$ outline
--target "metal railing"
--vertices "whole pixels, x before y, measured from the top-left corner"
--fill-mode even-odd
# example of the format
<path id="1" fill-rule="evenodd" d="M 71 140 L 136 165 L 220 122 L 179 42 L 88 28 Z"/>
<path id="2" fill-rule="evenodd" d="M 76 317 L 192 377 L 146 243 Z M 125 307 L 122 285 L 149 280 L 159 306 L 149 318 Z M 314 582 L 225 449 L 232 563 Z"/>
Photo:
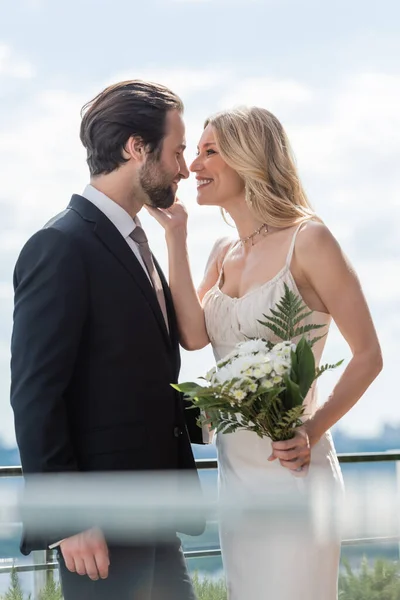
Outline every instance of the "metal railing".
<path id="1" fill-rule="evenodd" d="M 400 452 L 396 451 L 389 451 L 385 452 L 343 453 L 338 454 L 338 461 L 343 464 L 366 463 L 395 462 L 400 461 Z M 10 573 L 13 568 L 18 572 L 25 572 L 42 571 L 47 570 L 51 571 L 58 568 L 58 563 L 52 559 L 53 555 L 53 551 L 47 550 L 45 562 L 36 564 L 28 564 L 11 566 L 5 565 L 0 565 L 0 573 Z M 361 544 L 386 543 L 400 543 L 400 536 L 391 536 L 389 537 L 383 537 L 361 538 L 342 540 L 342 546 L 352 546 Z M 212 548 L 203 550 L 185 551 L 185 556 L 187 559 L 196 558 L 215 557 L 221 555 L 221 548 Z M 22 470 L 21 466 L 4 466 L 0 468 L 0 477 L 18 477 L 22 476 Z M 210 459 L 196 459 L 196 465 L 199 470 L 214 470 L 218 468 L 218 462 L 216 458 Z"/>
<path id="2" fill-rule="evenodd" d="M 400 461 L 400 451 L 386 451 L 384 452 L 374 452 L 352 453 L 341 453 L 337 454 L 339 462 L 344 464 L 353 463 L 364 463 L 387 462 L 393 462 Z M 5 477 L 22 476 L 22 468 L 19 464 L 18 466 L 0 466 L 0 477 Z M 203 459 L 196 459 L 196 465 L 199 470 L 210 469 L 217 469 L 218 465 L 218 461 L 217 458 Z"/>

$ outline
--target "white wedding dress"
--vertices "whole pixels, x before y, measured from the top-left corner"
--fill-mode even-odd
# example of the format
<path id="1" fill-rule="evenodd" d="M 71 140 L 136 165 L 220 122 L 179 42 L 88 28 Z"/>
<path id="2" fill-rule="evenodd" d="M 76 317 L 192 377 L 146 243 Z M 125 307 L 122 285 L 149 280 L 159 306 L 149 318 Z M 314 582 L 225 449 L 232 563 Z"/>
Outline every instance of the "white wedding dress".
<path id="1" fill-rule="evenodd" d="M 267 507 L 276 506 L 273 512 L 259 512 L 256 517 L 244 511 L 241 518 L 220 517 L 220 539 L 229 600 L 336 600 L 340 545 L 340 538 L 330 511 L 336 507 L 334 499 L 342 496 L 343 480 L 330 433 L 326 433 L 312 449 L 310 467 L 305 476 L 294 475 L 277 461 L 267 462 L 271 449 L 270 438 L 260 438 L 254 433 L 240 430 L 230 434 L 218 434 L 216 443 L 218 452 L 219 478 L 219 493 L 223 504 L 239 500 L 256 502 Z M 271 338 L 271 332 L 257 321 L 273 307 L 283 295 L 285 282 L 294 293 L 299 294 L 290 267 L 298 228 L 294 234 L 285 265 L 273 279 L 240 298 L 232 298 L 221 291 L 223 268 L 218 282 L 206 295 L 203 302 L 207 328 L 217 362 L 231 352 L 237 343 L 251 337 Z M 316 387 L 313 387 L 305 401 L 307 415 L 312 415 L 316 407 Z M 330 317 L 324 313 L 315 312 L 308 320 L 330 326 Z M 317 365 L 320 361 L 326 337 L 313 346 Z M 278 509 L 286 506 L 287 500 L 299 508 L 298 514 Z"/>

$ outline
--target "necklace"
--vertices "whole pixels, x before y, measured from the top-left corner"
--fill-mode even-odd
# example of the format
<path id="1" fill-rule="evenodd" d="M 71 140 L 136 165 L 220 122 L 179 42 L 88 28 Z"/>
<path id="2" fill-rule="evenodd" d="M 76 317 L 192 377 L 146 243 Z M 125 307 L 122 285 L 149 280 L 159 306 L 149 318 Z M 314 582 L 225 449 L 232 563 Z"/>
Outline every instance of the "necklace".
<path id="1" fill-rule="evenodd" d="M 239 238 L 239 240 L 243 245 L 247 243 L 248 241 L 253 240 L 253 238 L 262 233 L 267 233 L 269 232 L 268 225 L 264 223 L 259 228 L 249 235 L 243 238 Z"/>

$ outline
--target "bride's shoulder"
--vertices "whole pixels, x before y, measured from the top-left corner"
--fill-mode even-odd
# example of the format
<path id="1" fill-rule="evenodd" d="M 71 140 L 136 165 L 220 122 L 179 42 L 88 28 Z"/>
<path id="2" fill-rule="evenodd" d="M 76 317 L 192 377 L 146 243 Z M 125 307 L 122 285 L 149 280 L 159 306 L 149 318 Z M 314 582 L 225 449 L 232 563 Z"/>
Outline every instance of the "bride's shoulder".
<path id="1" fill-rule="evenodd" d="M 315 221 L 308 221 L 299 229 L 296 241 L 294 252 L 295 257 L 294 264 L 294 268 L 296 264 L 306 273 L 324 268 L 328 265 L 340 264 L 344 264 L 348 262 L 337 240 L 331 231 L 324 223 Z"/>
<path id="2" fill-rule="evenodd" d="M 213 265 L 217 268 L 218 272 L 221 268 L 224 260 L 230 248 L 231 248 L 235 241 L 232 237 L 228 236 L 224 236 L 217 239 L 214 244 L 211 250 L 208 261 L 208 266 Z"/>
<path id="3" fill-rule="evenodd" d="M 198 294 L 201 301 L 204 296 L 217 282 L 220 276 L 223 262 L 226 255 L 234 240 L 229 237 L 221 237 L 214 243 L 207 262 L 204 275 L 203 280 L 198 289 Z"/>
<path id="4" fill-rule="evenodd" d="M 336 239 L 328 227 L 322 222 L 309 220 L 300 227 L 296 241 L 296 252 L 301 254 L 303 252 L 308 254 L 311 251 L 317 251 L 333 245 L 337 246 L 337 242 Z"/>

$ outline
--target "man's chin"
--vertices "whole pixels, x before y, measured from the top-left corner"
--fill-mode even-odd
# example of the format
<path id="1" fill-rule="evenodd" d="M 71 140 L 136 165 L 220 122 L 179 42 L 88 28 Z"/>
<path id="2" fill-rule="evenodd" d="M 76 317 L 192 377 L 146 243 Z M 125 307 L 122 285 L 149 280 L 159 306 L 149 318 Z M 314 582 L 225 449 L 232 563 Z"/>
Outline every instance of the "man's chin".
<path id="1" fill-rule="evenodd" d="M 174 205 L 175 199 L 175 194 L 171 189 L 171 193 L 167 195 L 163 198 L 149 198 L 148 202 L 144 203 L 152 208 L 156 208 L 167 209 Z"/>

